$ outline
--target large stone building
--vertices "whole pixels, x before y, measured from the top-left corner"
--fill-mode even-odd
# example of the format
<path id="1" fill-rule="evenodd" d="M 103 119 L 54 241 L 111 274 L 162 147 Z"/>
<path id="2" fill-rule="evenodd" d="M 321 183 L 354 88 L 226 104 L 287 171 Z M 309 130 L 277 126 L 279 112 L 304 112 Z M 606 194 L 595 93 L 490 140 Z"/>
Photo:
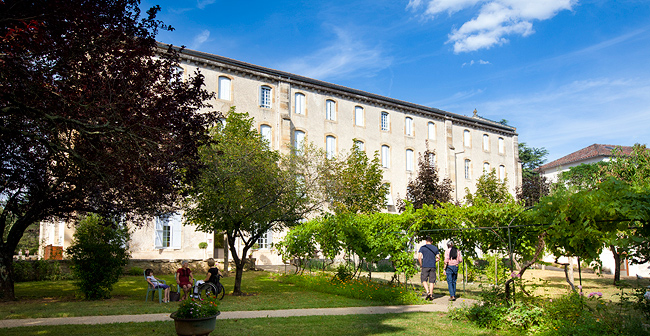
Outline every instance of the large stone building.
<path id="1" fill-rule="evenodd" d="M 411 103 L 289 73 L 258 66 L 216 55 L 186 49 L 182 53 L 181 67 L 184 75 L 200 71 L 205 77 L 207 89 L 216 93 L 212 109 L 226 113 L 234 105 L 239 112 L 247 112 L 255 119 L 257 128 L 275 150 L 286 151 L 288 147 L 308 141 L 324 148 L 330 156 L 353 148 L 354 141 L 371 155 L 374 151 L 380 154 L 385 180 L 390 186 L 387 211 L 395 212 L 394 200 L 404 196 L 408 181 L 416 177 L 418 155 L 428 148 L 435 151 L 435 162 L 441 176 L 451 178 L 455 190 L 454 197 L 461 200 L 465 195 L 465 188 L 474 191 L 477 180 L 486 169 L 495 169 L 499 178 L 507 178 L 509 190 L 514 193 L 515 187 L 521 183 L 521 167 L 518 157 L 518 144 L 516 128 L 478 117 L 475 110 L 473 116 L 466 116 Z M 134 258 L 150 258 L 173 259 L 212 256 L 212 236 L 180 225 L 180 216 L 165 220 L 153 219 L 150 227 L 135 231 L 130 248 Z M 281 238 L 270 234 L 259 243 L 260 249 L 253 254 L 263 263 L 279 264 L 282 260 L 270 250 L 272 242 Z M 198 243 L 206 241 L 209 245 L 206 251 L 198 250 Z"/>

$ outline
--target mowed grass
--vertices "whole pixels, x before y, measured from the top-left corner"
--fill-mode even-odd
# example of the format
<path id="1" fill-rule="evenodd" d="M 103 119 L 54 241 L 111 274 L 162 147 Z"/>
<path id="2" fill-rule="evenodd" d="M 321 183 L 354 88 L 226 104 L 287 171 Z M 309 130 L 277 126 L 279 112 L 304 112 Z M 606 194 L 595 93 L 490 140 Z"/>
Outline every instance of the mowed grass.
<path id="1" fill-rule="evenodd" d="M 176 310 L 179 302 L 165 304 L 158 303 L 157 295 L 154 301 L 145 302 L 146 284 L 142 276 L 124 276 L 114 287 L 112 299 L 97 301 L 86 301 L 82 299 L 71 281 L 33 282 L 17 283 L 15 288 L 18 301 L 0 303 L 0 319 L 17 319 L 47 317 L 62 317 L 163 313 L 170 313 Z M 381 305 L 381 302 L 348 298 L 343 296 L 314 292 L 289 284 L 284 284 L 271 279 L 268 272 L 244 272 L 241 288 L 247 295 L 234 297 L 230 294 L 234 284 L 234 276 L 221 279 L 227 293 L 220 306 L 220 311 L 269 310 L 303 308 L 347 307 Z M 169 283 L 173 283 L 173 276 L 160 276 Z"/>
<path id="2" fill-rule="evenodd" d="M 212 335 L 252 336 L 257 335 L 271 336 L 280 335 L 385 335 L 418 335 L 461 336 L 478 335 L 482 336 L 495 335 L 509 335 L 509 334 L 479 328 L 467 322 L 458 322 L 450 320 L 445 313 L 405 313 L 400 314 L 326 316 L 289 317 L 283 318 L 266 318 L 217 320 L 216 328 Z M 79 335 L 114 335 L 119 336 L 130 335 L 141 336 L 162 335 L 176 336 L 174 324 L 171 320 L 167 322 L 132 323 L 97 325 L 73 325 L 38 327 L 26 327 L 1 329 L 4 336 L 56 335 L 74 336 Z"/>

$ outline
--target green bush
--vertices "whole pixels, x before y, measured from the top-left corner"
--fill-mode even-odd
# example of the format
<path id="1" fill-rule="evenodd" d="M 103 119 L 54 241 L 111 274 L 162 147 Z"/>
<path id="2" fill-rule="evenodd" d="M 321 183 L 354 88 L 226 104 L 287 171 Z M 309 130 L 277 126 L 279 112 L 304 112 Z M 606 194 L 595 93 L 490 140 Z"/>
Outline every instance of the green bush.
<path id="1" fill-rule="evenodd" d="M 69 274 L 62 274 L 59 263 L 56 261 L 34 260 L 19 260 L 13 262 L 13 268 L 14 280 L 17 282 L 40 281 L 51 280 L 60 280 L 69 278 Z"/>
<path id="2" fill-rule="evenodd" d="M 115 221 L 103 218 L 98 215 L 92 214 L 83 219 L 77 226 L 72 245 L 67 250 L 71 263 L 71 270 L 76 279 L 75 284 L 82 292 L 87 300 L 110 298 L 113 285 L 117 282 L 122 272 L 122 268 L 127 264 L 130 256 L 126 247 L 129 240 L 128 230 L 119 226 Z"/>
<path id="3" fill-rule="evenodd" d="M 144 274 L 144 270 L 142 268 L 136 267 L 132 267 L 125 273 L 128 275 L 138 276 L 142 276 Z"/>
<path id="4" fill-rule="evenodd" d="M 353 273 L 349 267 L 343 264 L 340 264 L 337 268 L 336 273 L 333 280 L 337 280 L 341 282 L 345 282 L 350 280 L 352 279 L 354 274 Z"/>

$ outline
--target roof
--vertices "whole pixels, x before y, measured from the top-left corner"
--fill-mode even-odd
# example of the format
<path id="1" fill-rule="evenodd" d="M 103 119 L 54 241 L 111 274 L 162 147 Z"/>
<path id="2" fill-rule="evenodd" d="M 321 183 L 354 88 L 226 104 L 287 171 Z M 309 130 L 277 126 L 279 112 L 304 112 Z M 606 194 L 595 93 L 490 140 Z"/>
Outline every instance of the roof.
<path id="1" fill-rule="evenodd" d="M 512 126 L 501 124 L 501 123 L 477 116 L 470 117 L 422 105 L 383 96 L 327 82 L 306 77 L 286 72 L 260 66 L 221 56 L 184 48 L 181 52 L 181 48 L 158 42 L 158 46 L 161 50 L 165 50 L 170 47 L 180 51 L 182 55 L 188 56 L 234 66 L 240 69 L 245 70 L 254 71 L 286 80 L 305 83 L 353 95 L 366 97 L 405 108 L 408 108 L 454 120 L 463 121 L 466 123 L 488 128 L 512 135 L 516 135 L 516 128 Z"/>
<path id="2" fill-rule="evenodd" d="M 539 167 L 538 170 L 543 171 L 556 167 L 578 162 L 597 157 L 612 157 L 612 150 L 616 148 L 620 148 L 623 154 L 627 155 L 631 154 L 633 147 L 629 146 L 623 146 L 600 144 L 594 144 L 572 153 L 546 164 Z"/>

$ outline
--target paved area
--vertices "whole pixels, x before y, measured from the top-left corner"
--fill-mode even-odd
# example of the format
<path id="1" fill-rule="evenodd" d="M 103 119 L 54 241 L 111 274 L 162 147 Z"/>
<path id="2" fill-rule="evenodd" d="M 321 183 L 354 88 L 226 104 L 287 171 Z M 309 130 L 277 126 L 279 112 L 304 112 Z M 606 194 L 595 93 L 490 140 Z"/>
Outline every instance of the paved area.
<path id="1" fill-rule="evenodd" d="M 272 310 L 250 311 L 236 311 L 222 312 L 217 319 L 269 318 L 300 316 L 329 315 L 383 314 L 394 313 L 423 312 L 436 312 L 447 311 L 450 306 L 457 307 L 464 305 L 470 305 L 476 302 L 475 300 L 458 298 L 455 302 L 450 302 L 447 297 L 438 297 L 428 304 L 420 305 L 356 307 L 300 309 Z M 71 324 L 104 324 L 117 323 L 140 322 L 166 321 L 170 320 L 169 313 L 162 314 L 124 315 L 50 318 L 20 319 L 0 320 L 0 328 L 7 328 L 29 326 L 45 326 Z"/>

